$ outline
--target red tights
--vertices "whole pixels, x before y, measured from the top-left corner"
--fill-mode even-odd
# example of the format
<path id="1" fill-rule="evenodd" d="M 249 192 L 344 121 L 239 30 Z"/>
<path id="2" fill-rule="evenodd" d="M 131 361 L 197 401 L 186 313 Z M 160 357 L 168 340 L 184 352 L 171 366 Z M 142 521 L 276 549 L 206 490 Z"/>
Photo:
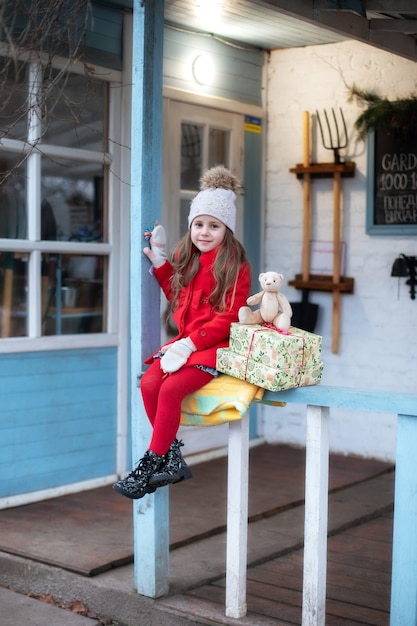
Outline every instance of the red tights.
<path id="1" fill-rule="evenodd" d="M 162 455 L 167 452 L 175 438 L 180 425 L 181 409 L 182 400 L 189 394 L 201 388 L 213 378 L 211 374 L 193 366 L 182 368 L 178 371 L 168 375 L 163 372 L 160 367 L 160 360 L 156 359 L 142 377 L 140 385 L 143 400 L 146 413 L 153 428 L 153 434 L 149 448 L 158 455 Z"/>

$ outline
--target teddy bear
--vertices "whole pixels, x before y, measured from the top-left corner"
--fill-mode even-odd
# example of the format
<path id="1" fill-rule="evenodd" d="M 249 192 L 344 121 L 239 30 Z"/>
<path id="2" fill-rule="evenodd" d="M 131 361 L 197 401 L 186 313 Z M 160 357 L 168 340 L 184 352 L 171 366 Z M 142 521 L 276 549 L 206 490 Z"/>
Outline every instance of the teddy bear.
<path id="1" fill-rule="evenodd" d="M 238 312 L 239 322 L 245 324 L 256 324 L 269 323 L 281 330 L 287 331 L 291 325 L 292 309 L 290 304 L 285 296 L 280 292 L 280 288 L 283 281 L 283 275 L 272 271 L 260 273 L 259 280 L 262 290 L 258 293 L 249 297 L 247 301 L 248 306 L 241 307 Z M 260 304 L 259 309 L 254 311 L 249 306 Z"/>

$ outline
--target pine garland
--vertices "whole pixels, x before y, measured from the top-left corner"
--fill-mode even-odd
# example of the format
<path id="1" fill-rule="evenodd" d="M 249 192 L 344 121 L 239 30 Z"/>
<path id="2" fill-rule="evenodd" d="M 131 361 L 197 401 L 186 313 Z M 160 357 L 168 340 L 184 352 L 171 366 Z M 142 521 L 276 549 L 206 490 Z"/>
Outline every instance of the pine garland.
<path id="1" fill-rule="evenodd" d="M 382 129 L 390 134 L 395 134 L 398 138 L 409 136 L 411 133 L 417 135 L 417 96 L 411 95 L 407 98 L 400 99 L 393 101 L 383 98 L 372 92 L 367 92 L 358 88 L 354 85 L 350 90 L 350 101 L 357 99 L 368 105 L 366 110 L 360 114 L 355 123 L 355 127 L 358 132 L 358 138 L 364 140 L 371 130 Z"/>

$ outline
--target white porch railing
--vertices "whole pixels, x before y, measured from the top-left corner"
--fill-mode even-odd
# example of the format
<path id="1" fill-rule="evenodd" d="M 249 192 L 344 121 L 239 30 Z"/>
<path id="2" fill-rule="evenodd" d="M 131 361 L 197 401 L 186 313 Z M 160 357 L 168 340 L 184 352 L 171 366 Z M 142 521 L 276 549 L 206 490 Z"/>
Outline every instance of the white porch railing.
<path id="1" fill-rule="evenodd" d="M 324 626 L 326 610 L 326 590 L 329 446 L 328 435 L 328 419 L 330 407 L 398 414 L 395 490 L 390 626 L 415 626 L 417 622 L 417 394 L 403 394 L 391 392 L 376 392 L 318 385 L 274 393 L 266 391 L 262 403 L 272 405 L 276 400 L 306 405 L 306 462 L 303 597 L 302 626 Z M 246 615 L 247 526 L 248 506 L 249 421 L 247 416 L 240 421 L 229 423 L 229 434 L 226 581 L 226 615 L 237 619 Z M 145 561 L 149 562 L 158 553 L 157 546 L 168 545 L 167 536 L 169 523 L 164 519 L 158 526 L 151 542 L 147 542 Z M 157 570 L 153 567 L 137 575 L 137 587 L 140 594 L 156 596 L 155 589 L 166 590 L 166 581 L 149 580 L 149 572 Z M 141 532 L 141 526 L 147 514 L 152 515 L 152 506 L 141 516 L 135 516 L 135 537 Z M 159 572 L 167 572 L 169 552 L 167 548 L 163 557 L 164 567 L 157 568 Z"/>

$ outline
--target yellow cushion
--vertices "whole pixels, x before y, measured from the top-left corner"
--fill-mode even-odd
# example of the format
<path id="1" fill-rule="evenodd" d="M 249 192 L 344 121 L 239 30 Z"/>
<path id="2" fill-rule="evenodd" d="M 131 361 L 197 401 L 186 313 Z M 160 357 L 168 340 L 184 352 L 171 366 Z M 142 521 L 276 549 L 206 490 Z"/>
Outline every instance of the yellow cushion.
<path id="1" fill-rule="evenodd" d="M 181 424 L 191 426 L 212 426 L 240 419 L 244 416 L 252 401 L 259 401 L 263 398 L 264 389 L 252 384 L 224 374 L 214 378 L 202 388 L 184 398 L 182 405 Z"/>

